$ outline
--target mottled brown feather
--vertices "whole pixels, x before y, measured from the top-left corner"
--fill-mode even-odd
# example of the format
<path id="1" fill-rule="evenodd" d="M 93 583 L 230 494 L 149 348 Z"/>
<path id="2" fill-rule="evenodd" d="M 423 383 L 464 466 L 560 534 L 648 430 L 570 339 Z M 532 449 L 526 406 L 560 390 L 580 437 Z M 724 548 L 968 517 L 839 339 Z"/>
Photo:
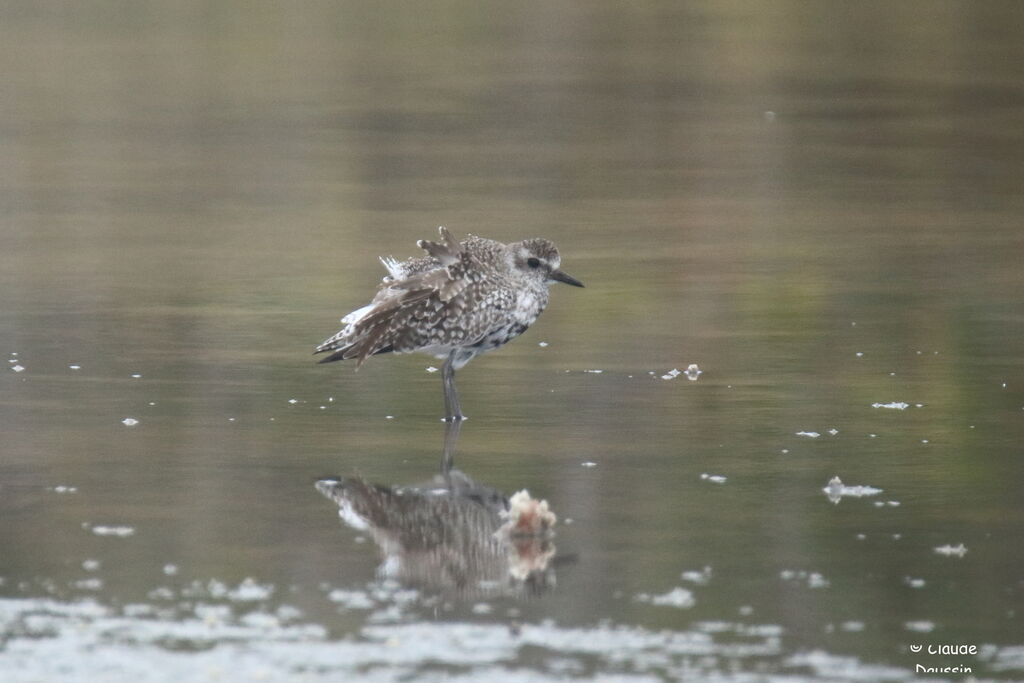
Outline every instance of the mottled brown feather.
<path id="1" fill-rule="evenodd" d="M 417 244 L 429 255 L 400 263 L 391 259 L 382 259 L 389 270 L 371 304 L 347 316 L 347 326 L 315 348 L 317 353 L 331 352 L 322 362 L 356 358 L 358 368 L 370 355 L 387 351 L 401 353 L 422 350 L 440 357 L 452 350 L 459 350 L 454 367 L 459 368 L 475 355 L 500 346 L 526 329 L 545 307 L 548 297 L 546 274 L 559 265 L 558 251 L 551 242 L 538 238 L 508 245 L 471 235 L 460 244 L 443 226 L 439 231 L 440 241 L 421 240 Z M 529 257 L 542 258 L 548 271 L 541 271 L 525 265 Z"/>

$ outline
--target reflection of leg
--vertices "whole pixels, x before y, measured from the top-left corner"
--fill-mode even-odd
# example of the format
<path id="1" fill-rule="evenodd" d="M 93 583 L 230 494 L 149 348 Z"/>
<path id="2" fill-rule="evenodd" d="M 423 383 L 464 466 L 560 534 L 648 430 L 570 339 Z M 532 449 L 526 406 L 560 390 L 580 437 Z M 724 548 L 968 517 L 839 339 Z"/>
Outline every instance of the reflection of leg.
<path id="1" fill-rule="evenodd" d="M 441 473 L 447 480 L 453 465 L 455 450 L 462 424 L 462 420 L 448 420 L 445 424 L 444 446 L 441 467 Z"/>
<path id="2" fill-rule="evenodd" d="M 449 422 L 462 420 L 465 417 L 462 415 L 455 384 L 454 373 L 453 360 L 455 353 L 453 350 L 445 361 L 442 370 L 442 378 L 444 394 L 446 415 L 445 420 Z"/>

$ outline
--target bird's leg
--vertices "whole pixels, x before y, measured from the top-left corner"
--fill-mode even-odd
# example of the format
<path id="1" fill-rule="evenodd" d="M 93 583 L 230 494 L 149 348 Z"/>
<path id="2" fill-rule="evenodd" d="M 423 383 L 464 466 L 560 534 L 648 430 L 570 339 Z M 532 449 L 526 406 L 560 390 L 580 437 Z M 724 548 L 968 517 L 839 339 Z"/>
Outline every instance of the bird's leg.
<path id="1" fill-rule="evenodd" d="M 441 473 L 451 490 L 450 473 L 454 463 L 454 457 L 455 449 L 461 428 L 462 420 L 447 420 L 445 424 L 444 446 L 441 467 Z"/>
<path id="2" fill-rule="evenodd" d="M 455 384 L 453 360 L 456 352 L 452 351 L 444 363 L 442 369 L 442 378 L 444 394 L 446 415 L 445 422 L 455 422 L 463 420 L 464 417 L 461 411 Z"/>

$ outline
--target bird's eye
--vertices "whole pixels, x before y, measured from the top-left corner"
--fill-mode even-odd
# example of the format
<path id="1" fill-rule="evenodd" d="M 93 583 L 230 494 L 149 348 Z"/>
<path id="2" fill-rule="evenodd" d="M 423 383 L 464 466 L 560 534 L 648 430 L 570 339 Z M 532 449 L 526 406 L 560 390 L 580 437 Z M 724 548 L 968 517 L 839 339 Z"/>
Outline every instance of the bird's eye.
<path id="1" fill-rule="evenodd" d="M 532 257 L 527 260 L 527 265 L 531 268 L 536 268 L 540 267 L 540 260 L 534 257 Z"/>

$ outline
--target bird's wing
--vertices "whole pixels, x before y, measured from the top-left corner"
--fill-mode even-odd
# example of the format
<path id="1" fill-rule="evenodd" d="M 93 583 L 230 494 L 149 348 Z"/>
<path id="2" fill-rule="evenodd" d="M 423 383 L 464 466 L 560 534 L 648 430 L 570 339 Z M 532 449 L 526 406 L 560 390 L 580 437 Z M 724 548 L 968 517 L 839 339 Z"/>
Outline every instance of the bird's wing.
<path id="1" fill-rule="evenodd" d="M 430 335 L 444 331 L 446 340 L 459 342 L 481 336 L 482 331 L 460 329 L 459 313 L 475 303 L 462 296 L 470 282 L 467 273 L 475 267 L 470 253 L 443 227 L 439 227 L 440 242 L 421 240 L 417 244 L 428 253 L 428 258 L 412 259 L 406 262 L 410 267 L 401 271 L 410 275 L 400 279 L 385 278 L 372 303 L 345 317 L 346 327 L 317 347 L 316 352 L 335 351 L 321 362 L 356 358 L 359 366 L 371 355 L 387 350 L 399 352 L 411 351 L 437 342 Z M 476 320 L 475 328 L 489 323 L 484 317 Z M 398 269 L 388 270 L 399 275 Z"/>
<path id="2" fill-rule="evenodd" d="M 408 322 L 410 309 L 430 298 L 434 291 L 423 286 L 407 289 L 398 286 L 409 282 L 405 280 L 380 290 L 371 304 L 361 309 L 364 313 L 351 321 L 341 330 L 316 348 L 316 353 L 335 351 L 321 362 L 356 359 L 359 366 L 371 355 L 386 350 L 406 350 L 395 348 L 396 336 Z"/>
<path id="3" fill-rule="evenodd" d="M 416 244 L 441 266 L 422 273 L 420 284 L 437 292 L 439 299 L 443 302 L 449 302 L 461 293 L 470 282 L 466 276 L 472 265 L 472 255 L 451 234 L 445 227 L 441 226 L 439 232 L 442 242 L 421 240 Z M 410 280 L 417 276 L 413 275 Z"/>
<path id="4" fill-rule="evenodd" d="M 462 245 L 458 242 L 444 226 L 440 226 L 438 231 L 442 242 L 436 242 L 428 240 L 420 240 L 416 243 L 420 248 L 427 252 L 428 255 L 434 258 L 443 266 L 447 267 L 453 265 L 459 261 L 461 256 L 464 252 Z"/>

